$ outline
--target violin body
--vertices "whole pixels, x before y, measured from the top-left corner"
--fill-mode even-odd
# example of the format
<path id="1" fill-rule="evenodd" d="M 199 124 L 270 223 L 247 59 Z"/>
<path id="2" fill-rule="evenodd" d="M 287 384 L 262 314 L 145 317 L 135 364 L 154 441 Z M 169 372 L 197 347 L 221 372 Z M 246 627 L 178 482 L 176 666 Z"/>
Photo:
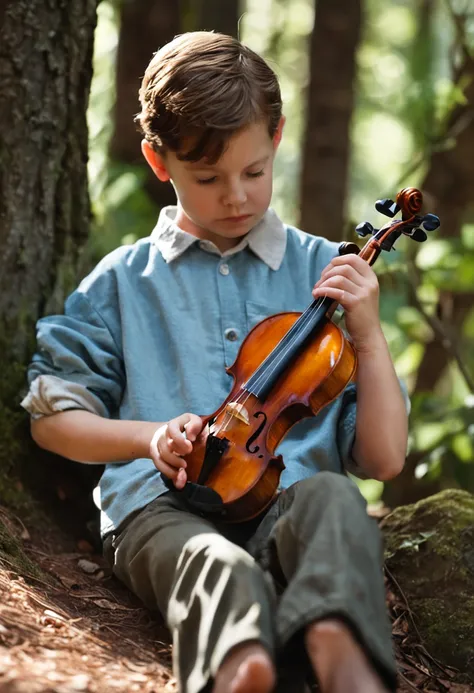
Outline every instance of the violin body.
<path id="1" fill-rule="evenodd" d="M 341 393 L 354 376 L 357 362 L 355 350 L 339 328 L 329 320 L 307 344 L 305 349 L 281 377 L 264 404 L 253 394 L 248 395 L 242 404 L 234 404 L 243 385 L 272 351 L 301 315 L 300 313 L 280 313 L 267 318 L 256 325 L 244 340 L 234 363 L 227 371 L 234 379 L 232 390 L 217 412 L 203 419 L 205 424 L 210 423 L 210 435 L 220 430 L 229 443 L 219 462 L 203 480 L 202 473 L 206 451 L 206 443 L 197 441 L 193 446 L 193 451 L 185 457 L 188 480 L 197 483 L 204 483 L 219 494 L 224 504 L 224 520 L 231 522 L 244 521 L 255 517 L 269 505 L 277 492 L 280 476 L 285 467 L 281 456 L 274 456 L 275 449 L 291 427 L 303 418 L 313 416 Z"/>

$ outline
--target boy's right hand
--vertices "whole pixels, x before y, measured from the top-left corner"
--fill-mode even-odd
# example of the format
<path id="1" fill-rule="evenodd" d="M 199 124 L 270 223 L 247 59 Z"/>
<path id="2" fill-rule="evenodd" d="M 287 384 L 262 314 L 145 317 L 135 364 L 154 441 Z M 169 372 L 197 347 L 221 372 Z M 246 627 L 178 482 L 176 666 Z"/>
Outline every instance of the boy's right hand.
<path id="1" fill-rule="evenodd" d="M 186 464 L 182 457 L 190 453 L 193 448 L 192 444 L 201 432 L 203 427 L 202 419 L 197 415 L 189 413 L 184 413 L 159 427 L 155 432 L 151 441 L 149 450 L 150 456 L 158 470 L 174 482 L 176 489 L 181 490 L 187 481 Z"/>

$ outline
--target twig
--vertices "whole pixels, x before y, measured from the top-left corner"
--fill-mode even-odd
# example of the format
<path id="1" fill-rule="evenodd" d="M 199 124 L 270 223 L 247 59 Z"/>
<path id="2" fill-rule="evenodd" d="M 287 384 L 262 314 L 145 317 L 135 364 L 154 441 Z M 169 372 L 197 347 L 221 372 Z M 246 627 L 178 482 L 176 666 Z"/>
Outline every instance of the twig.
<path id="1" fill-rule="evenodd" d="M 24 534 L 29 536 L 29 533 L 26 527 L 20 518 L 16 515 L 10 512 L 9 512 L 1 506 L 0 507 L 0 514 L 9 519 L 9 520 L 13 518 L 20 525 Z"/>
<path id="2" fill-rule="evenodd" d="M 403 675 L 399 670 L 398 672 L 399 676 L 414 690 L 418 693 L 419 693 L 419 689 L 411 682 L 410 682 L 408 678 Z"/>
<path id="3" fill-rule="evenodd" d="M 384 568 L 387 573 L 389 577 L 393 582 L 397 588 L 404 601 L 408 611 L 409 615 L 417 635 L 420 641 L 423 642 L 423 639 L 420 633 L 413 617 L 412 612 L 407 599 L 405 595 L 398 582 L 388 568 L 385 563 Z"/>
<path id="4" fill-rule="evenodd" d="M 442 346 L 456 362 L 461 373 L 471 393 L 474 393 L 474 381 L 471 376 L 461 357 L 458 349 L 446 331 L 441 321 L 435 316 L 429 315 L 425 310 L 423 305 L 418 298 L 416 291 L 417 287 L 408 273 L 408 279 L 412 301 L 414 305 L 432 329 L 434 333 L 440 340 Z"/>
<path id="5" fill-rule="evenodd" d="M 423 639 L 414 620 L 413 613 L 410 607 L 407 599 L 397 580 L 385 564 L 384 569 L 397 588 L 404 601 L 412 623 L 420 642 L 418 646 L 419 649 L 423 650 L 423 654 L 428 657 L 435 666 L 448 677 L 454 676 L 447 670 L 450 669 L 455 672 L 459 670 L 449 666 L 446 667 L 430 654 L 423 643 Z M 428 674 L 431 678 L 438 678 L 429 671 Z M 414 661 L 410 663 L 421 671 Z"/>

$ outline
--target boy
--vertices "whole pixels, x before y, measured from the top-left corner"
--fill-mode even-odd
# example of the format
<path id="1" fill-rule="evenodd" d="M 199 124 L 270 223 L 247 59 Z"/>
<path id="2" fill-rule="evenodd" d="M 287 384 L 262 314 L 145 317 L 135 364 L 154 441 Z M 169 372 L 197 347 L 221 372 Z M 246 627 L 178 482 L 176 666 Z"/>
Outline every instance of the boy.
<path id="1" fill-rule="evenodd" d="M 395 688 L 395 673 L 381 571 L 379 534 L 355 485 L 342 473 L 343 467 L 382 480 L 394 477 L 403 467 L 407 440 L 407 412 L 378 318 L 378 283 L 372 269 L 357 256 L 337 257 L 337 245 L 284 225 L 270 209 L 273 161 L 284 128 L 278 79 L 262 59 L 233 38 L 209 32 L 183 34 L 157 52 L 147 69 L 140 89 L 142 152 L 159 180 L 173 182 L 178 206 L 164 209 L 151 236 L 109 254 L 67 300 L 64 316 L 50 316 L 38 322 L 38 349 L 29 371 L 30 390 L 23 403 L 32 415 L 32 435 L 40 446 L 79 462 L 106 463 L 97 499 L 101 511 L 104 549 L 117 575 L 151 608 L 159 608 L 173 633 L 173 667 L 182 693 L 270 693 L 277 683 L 276 663 L 304 655 L 301 671 L 311 664 L 323 692 L 373 693 Z M 244 336 L 258 320 L 277 312 L 306 309 L 313 293 L 313 297 L 331 296 L 344 306 L 348 331 L 358 353 L 357 391 L 353 384 L 321 413 L 293 427 L 279 447 L 286 464 L 278 498 L 268 511 L 254 521 L 227 526 L 210 513 L 193 511 L 182 492 L 187 480 L 184 459 L 198 436 L 206 436 L 200 415 L 211 413 L 223 402 L 232 385 L 224 367 L 232 365 Z M 168 492 L 159 472 L 175 484 Z"/>

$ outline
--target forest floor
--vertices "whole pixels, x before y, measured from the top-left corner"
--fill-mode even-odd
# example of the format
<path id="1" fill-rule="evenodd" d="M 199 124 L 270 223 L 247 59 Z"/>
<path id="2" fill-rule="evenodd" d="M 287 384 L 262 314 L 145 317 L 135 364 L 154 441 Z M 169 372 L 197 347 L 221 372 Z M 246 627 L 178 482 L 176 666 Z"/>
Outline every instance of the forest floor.
<path id="1" fill-rule="evenodd" d="M 131 693 L 138 691 L 145 693 L 170 693 L 178 691 L 171 672 L 171 649 L 168 631 L 159 616 L 150 614 L 110 573 L 101 557 L 90 553 L 86 542 L 75 543 L 52 526 L 30 526 L 8 511 L 0 507 L 0 520 L 22 543 L 24 550 L 31 560 L 42 568 L 45 577 L 19 576 L 16 567 L 5 560 L 0 559 L 0 693 Z M 387 578 L 387 600 L 393 623 L 393 635 L 399 674 L 399 693 L 409 693 L 413 691 L 463 693 L 474 691 L 469 685 L 452 682 L 459 679 L 459 673 L 441 665 L 431 658 L 420 640 L 408 606 L 394 584 Z"/>

